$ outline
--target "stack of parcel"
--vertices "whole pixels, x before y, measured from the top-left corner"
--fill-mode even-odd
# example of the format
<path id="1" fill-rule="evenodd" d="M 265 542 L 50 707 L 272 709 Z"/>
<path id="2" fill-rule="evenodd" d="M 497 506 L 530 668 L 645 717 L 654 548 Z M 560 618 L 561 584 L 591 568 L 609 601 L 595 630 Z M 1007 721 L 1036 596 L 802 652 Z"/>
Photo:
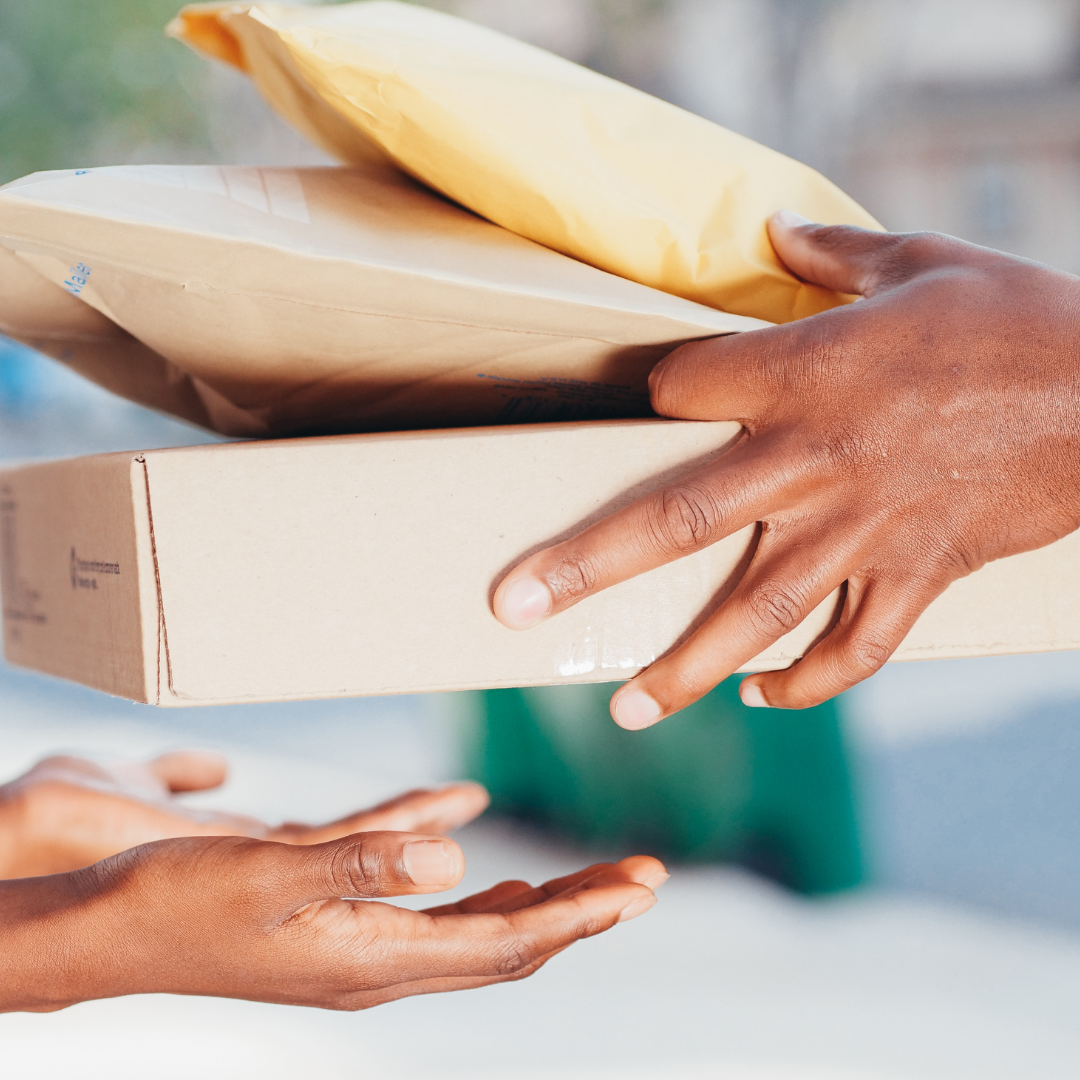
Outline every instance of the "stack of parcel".
<path id="1" fill-rule="evenodd" d="M 197 50 L 247 72 L 274 109 L 345 164 L 331 168 L 111 167 L 36 174 L 0 189 L 0 329 L 121 395 L 243 441 L 48 463 L 9 470 L 0 479 L 4 645 L 9 660 L 143 702 L 180 705 L 597 681 L 630 677 L 666 650 L 731 588 L 754 538 L 752 529 L 593 597 L 526 634 L 505 630 L 490 612 L 492 588 L 515 561 L 730 446 L 738 424 L 667 422 L 650 416 L 646 377 L 657 360 L 681 343 L 795 319 L 852 300 L 796 280 L 775 258 L 764 227 L 770 213 L 786 206 L 816 221 L 878 227 L 865 211 L 812 170 L 679 109 L 530 46 L 430 10 L 379 0 L 324 8 L 232 3 L 188 7 L 169 29 Z M 898 660 L 1080 647 L 1080 560 L 1075 537 L 992 565 L 953 585 L 920 619 L 897 654 Z M 821 633 L 836 605 L 831 601 L 749 666 L 757 670 L 789 664 Z"/>

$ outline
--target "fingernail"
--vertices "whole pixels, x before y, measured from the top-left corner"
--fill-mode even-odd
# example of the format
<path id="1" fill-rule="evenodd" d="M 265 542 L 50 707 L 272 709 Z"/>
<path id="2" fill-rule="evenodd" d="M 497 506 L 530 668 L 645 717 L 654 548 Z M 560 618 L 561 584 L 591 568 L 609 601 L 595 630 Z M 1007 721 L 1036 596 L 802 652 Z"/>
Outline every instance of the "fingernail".
<path id="1" fill-rule="evenodd" d="M 654 892 L 659 888 L 670 878 L 670 874 L 665 871 L 659 871 L 642 883 Z"/>
<path id="2" fill-rule="evenodd" d="M 635 900 L 625 907 L 620 914 L 617 922 L 621 923 L 629 921 L 637 917 L 653 907 L 657 903 L 657 898 L 652 895 L 646 895 Z"/>
<path id="3" fill-rule="evenodd" d="M 407 874 L 414 884 L 420 886 L 444 885 L 456 881 L 457 871 L 457 859 L 447 843 L 439 841 L 414 841 L 406 844 L 403 849 L 402 857 Z"/>
<path id="4" fill-rule="evenodd" d="M 784 226 L 793 228 L 813 224 L 811 220 L 789 209 L 783 209 L 773 214 L 773 220 L 779 224 Z"/>
<path id="5" fill-rule="evenodd" d="M 648 727 L 660 719 L 663 709 L 648 693 L 638 689 L 632 689 L 621 694 L 616 700 L 614 706 L 614 717 L 619 726 L 628 730 L 638 730 Z"/>
<path id="6" fill-rule="evenodd" d="M 764 695 L 759 685 L 745 680 L 740 686 L 739 693 L 743 704 L 752 708 L 760 708 L 769 707 Z"/>
<path id="7" fill-rule="evenodd" d="M 534 577 L 523 577 L 513 582 L 502 595 L 502 622 L 513 629 L 526 629 L 536 624 L 549 614 L 552 604 L 551 593 L 544 583 Z"/>

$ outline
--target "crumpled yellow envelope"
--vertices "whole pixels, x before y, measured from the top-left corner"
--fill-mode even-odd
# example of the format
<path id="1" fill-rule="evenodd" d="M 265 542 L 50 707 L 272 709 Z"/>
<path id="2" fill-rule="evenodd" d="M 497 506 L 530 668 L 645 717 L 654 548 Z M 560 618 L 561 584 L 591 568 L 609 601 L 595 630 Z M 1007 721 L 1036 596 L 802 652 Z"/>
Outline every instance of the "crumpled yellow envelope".
<path id="1" fill-rule="evenodd" d="M 303 132 L 345 161 L 357 163 L 384 156 L 421 181 L 503 227 L 609 272 L 729 312 L 780 323 L 811 314 L 851 299 L 795 279 L 779 262 L 767 238 L 766 219 L 777 209 L 790 208 L 818 222 L 880 228 L 871 216 L 818 172 L 662 100 L 511 38 L 426 8 L 384 0 L 325 7 L 301 7 L 272 3 L 214 3 L 186 7 L 168 29 L 173 36 L 248 73 L 271 105 Z"/>

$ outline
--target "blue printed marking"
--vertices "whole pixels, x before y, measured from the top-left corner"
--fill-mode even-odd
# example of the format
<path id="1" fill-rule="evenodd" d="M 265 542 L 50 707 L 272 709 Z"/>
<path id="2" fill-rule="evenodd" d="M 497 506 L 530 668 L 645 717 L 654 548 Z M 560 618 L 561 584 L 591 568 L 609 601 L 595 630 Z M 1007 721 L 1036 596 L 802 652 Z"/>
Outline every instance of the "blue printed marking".
<path id="1" fill-rule="evenodd" d="M 71 269 L 68 277 L 62 285 L 71 295 L 79 296 L 86 284 L 88 279 L 92 272 L 91 268 L 81 262 Z"/>

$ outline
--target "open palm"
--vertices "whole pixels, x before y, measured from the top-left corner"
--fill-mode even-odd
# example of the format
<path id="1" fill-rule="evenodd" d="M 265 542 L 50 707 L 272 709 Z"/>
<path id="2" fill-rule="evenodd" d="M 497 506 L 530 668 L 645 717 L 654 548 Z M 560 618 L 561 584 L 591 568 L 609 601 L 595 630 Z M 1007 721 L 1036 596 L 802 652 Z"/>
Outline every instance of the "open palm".
<path id="1" fill-rule="evenodd" d="M 153 841 L 186 836 L 242 836 L 299 845 L 318 844 L 360 832 L 394 831 L 442 834 L 466 823 L 484 811 L 489 799 L 481 786 L 464 782 L 436 790 L 412 791 L 380 805 L 319 826 L 291 823 L 271 826 L 250 817 L 188 806 L 177 795 L 219 787 L 227 777 L 227 763 L 220 755 L 203 751 L 180 751 L 163 755 L 145 763 L 100 764 L 79 757 L 57 756 L 44 759 L 23 776 L 0 787 L 0 878 L 17 878 L 64 872 L 92 864 L 108 856 Z"/>

